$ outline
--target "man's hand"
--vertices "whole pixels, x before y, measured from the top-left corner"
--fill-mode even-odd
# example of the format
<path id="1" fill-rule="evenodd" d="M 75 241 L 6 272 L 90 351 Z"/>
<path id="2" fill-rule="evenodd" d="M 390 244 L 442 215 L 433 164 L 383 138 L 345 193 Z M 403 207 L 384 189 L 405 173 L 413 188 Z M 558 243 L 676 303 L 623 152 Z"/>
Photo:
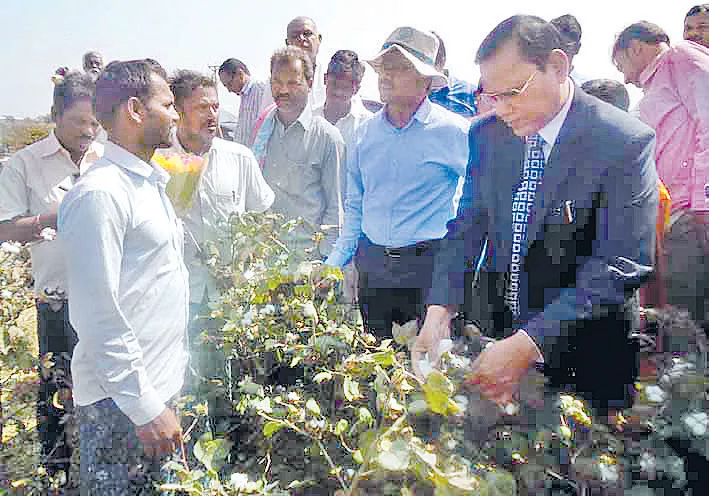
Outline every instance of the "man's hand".
<path id="1" fill-rule="evenodd" d="M 428 307 L 423 325 L 411 350 L 411 355 L 413 370 L 419 377 L 423 377 L 419 363 L 427 352 L 430 360 L 435 365 L 441 357 L 436 356 L 439 344 L 442 340 L 450 337 L 451 322 L 454 315 L 454 311 L 444 306 L 436 305 L 432 305 Z"/>
<path id="2" fill-rule="evenodd" d="M 483 395 L 501 406 L 510 404 L 522 378 L 539 356 L 539 352 L 533 341 L 523 333 L 519 332 L 496 343 L 482 352 L 473 364 L 473 373 L 466 382 L 470 384 L 478 385 Z"/>
<path id="3" fill-rule="evenodd" d="M 166 407 L 161 414 L 152 421 L 136 428 L 138 438 L 143 442 L 145 454 L 150 457 L 156 457 L 166 455 L 175 451 L 180 444 L 181 428 L 179 421 L 174 413 L 171 409 Z"/>

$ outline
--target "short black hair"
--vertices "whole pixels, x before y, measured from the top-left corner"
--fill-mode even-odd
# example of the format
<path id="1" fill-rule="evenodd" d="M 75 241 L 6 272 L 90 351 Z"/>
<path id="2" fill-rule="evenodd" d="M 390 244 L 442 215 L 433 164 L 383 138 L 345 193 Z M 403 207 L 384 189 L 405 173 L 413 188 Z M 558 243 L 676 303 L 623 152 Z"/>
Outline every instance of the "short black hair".
<path id="1" fill-rule="evenodd" d="M 244 74 L 251 75 L 246 65 L 241 61 L 235 58 L 229 58 L 223 62 L 220 66 L 218 70 L 218 74 L 228 73 L 229 74 L 235 74 L 240 71 L 246 73 Z"/>
<path id="2" fill-rule="evenodd" d="M 569 57 L 573 57 L 579 53 L 581 45 L 582 30 L 581 26 L 576 17 L 570 14 L 566 14 L 551 20 L 550 23 L 558 29 L 562 39 L 563 49 Z"/>
<path id="3" fill-rule="evenodd" d="M 110 128 L 114 121 L 116 111 L 126 101 L 134 97 L 143 101 L 150 96 L 153 85 L 151 79 L 153 74 L 163 79 L 168 79 L 165 70 L 153 58 L 127 61 L 114 61 L 108 64 L 96 82 L 96 102 L 97 118 L 106 129 Z"/>
<path id="4" fill-rule="evenodd" d="M 476 63 L 479 64 L 493 57 L 504 44 L 511 40 L 515 40 L 521 56 L 525 61 L 535 64 L 540 70 L 544 70 L 551 53 L 556 49 L 563 49 L 560 34 L 557 28 L 539 17 L 526 15 L 517 15 L 504 20 L 491 31 L 480 45 L 476 55 Z"/>
<path id="5" fill-rule="evenodd" d="M 669 43 L 670 39 L 666 32 L 656 24 L 646 21 L 640 21 L 625 28 L 617 37 L 613 47 L 613 57 L 621 50 L 627 49 L 630 45 L 631 41 L 636 40 L 644 43 L 651 44 Z"/>
<path id="6" fill-rule="evenodd" d="M 199 87 L 212 88 L 216 88 L 216 84 L 214 80 L 206 76 L 195 71 L 187 70 L 177 70 L 174 75 L 170 78 L 169 83 L 170 87 L 175 99 L 175 106 L 181 109 L 183 101 L 191 96 L 195 89 Z"/>
<path id="7" fill-rule="evenodd" d="M 53 95 L 53 103 L 51 113 L 53 120 L 56 120 L 62 116 L 66 110 L 79 101 L 90 101 L 95 110 L 95 84 L 93 78 L 89 75 L 83 72 L 75 71 L 67 72 L 62 75 L 56 74 Z"/>
<path id="8" fill-rule="evenodd" d="M 353 75 L 354 80 L 361 82 L 365 71 L 365 66 L 359 59 L 357 53 L 351 50 L 344 50 L 338 50 L 331 58 L 327 68 L 327 74 L 340 74 L 344 72 L 351 71 Z"/>
<path id="9" fill-rule="evenodd" d="M 627 112 L 630 104 L 629 95 L 625 85 L 616 80 L 606 79 L 595 79 L 584 82 L 581 87 L 585 92 L 617 107 Z"/>
<path id="10" fill-rule="evenodd" d="M 288 62 L 300 60 L 303 66 L 304 76 L 307 81 L 312 81 L 314 76 L 314 69 L 313 62 L 308 53 L 301 48 L 290 45 L 276 50 L 271 57 L 270 62 L 270 69 L 272 74 L 273 72 L 274 66 Z"/>
<path id="11" fill-rule="evenodd" d="M 709 13 L 709 4 L 702 4 L 694 6 L 687 12 L 685 18 L 703 14 Z"/>

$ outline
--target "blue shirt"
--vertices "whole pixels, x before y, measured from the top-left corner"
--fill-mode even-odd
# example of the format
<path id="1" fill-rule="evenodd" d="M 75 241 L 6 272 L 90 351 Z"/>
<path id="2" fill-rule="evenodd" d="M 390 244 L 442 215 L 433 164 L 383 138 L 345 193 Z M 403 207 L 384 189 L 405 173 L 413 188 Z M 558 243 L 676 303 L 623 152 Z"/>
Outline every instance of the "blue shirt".
<path id="1" fill-rule="evenodd" d="M 333 251 L 326 264 L 343 267 L 353 256 L 362 233 L 375 244 L 390 247 L 409 246 L 421 241 L 439 239 L 445 236 L 447 222 L 455 216 L 461 189 L 469 154 L 467 137 L 469 124 L 465 119 L 425 99 L 408 124 L 402 129 L 395 128 L 388 120 L 383 109 L 361 126 L 354 148 L 347 159 L 347 188 L 344 204 L 344 226 Z"/>
<path id="2" fill-rule="evenodd" d="M 429 96 L 431 101 L 449 110 L 466 118 L 472 118 L 477 114 L 477 110 L 475 102 L 475 93 L 476 87 L 466 81 L 448 76 L 448 86 L 432 92 Z"/>

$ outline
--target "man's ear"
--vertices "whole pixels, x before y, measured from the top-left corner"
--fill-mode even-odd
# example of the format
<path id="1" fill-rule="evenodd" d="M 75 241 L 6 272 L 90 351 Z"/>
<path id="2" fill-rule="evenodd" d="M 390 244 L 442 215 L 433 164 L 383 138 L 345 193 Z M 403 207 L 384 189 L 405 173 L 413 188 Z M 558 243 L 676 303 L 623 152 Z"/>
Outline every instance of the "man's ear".
<path id="1" fill-rule="evenodd" d="M 285 44 L 286 46 L 290 46 L 290 44 L 288 38 L 285 39 Z"/>
<path id="2" fill-rule="evenodd" d="M 311 89 L 312 89 L 313 81 L 312 77 L 311 79 L 307 80 L 306 81 L 308 85 L 308 88 Z"/>
<path id="3" fill-rule="evenodd" d="M 134 122 L 138 124 L 144 122 L 145 112 L 145 107 L 143 103 L 139 98 L 135 97 L 131 97 L 126 101 L 126 106 L 128 113 L 128 117 Z"/>
<path id="4" fill-rule="evenodd" d="M 565 80 L 568 76 L 570 71 L 570 65 L 569 58 L 563 50 L 559 49 L 554 49 L 549 56 L 547 65 L 556 75 L 559 79 L 561 81 Z"/>

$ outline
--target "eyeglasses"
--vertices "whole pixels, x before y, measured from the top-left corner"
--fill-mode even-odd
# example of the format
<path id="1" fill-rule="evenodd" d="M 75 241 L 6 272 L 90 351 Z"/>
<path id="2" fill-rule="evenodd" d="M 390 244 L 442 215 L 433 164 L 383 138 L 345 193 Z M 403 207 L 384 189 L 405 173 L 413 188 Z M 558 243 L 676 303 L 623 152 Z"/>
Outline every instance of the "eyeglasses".
<path id="1" fill-rule="evenodd" d="M 480 91 L 478 94 L 479 97 L 489 99 L 496 103 L 497 102 L 520 96 L 526 91 L 538 72 L 539 71 L 534 71 L 520 88 L 513 88 L 505 91 L 499 92 L 492 92 L 492 93 Z"/>

